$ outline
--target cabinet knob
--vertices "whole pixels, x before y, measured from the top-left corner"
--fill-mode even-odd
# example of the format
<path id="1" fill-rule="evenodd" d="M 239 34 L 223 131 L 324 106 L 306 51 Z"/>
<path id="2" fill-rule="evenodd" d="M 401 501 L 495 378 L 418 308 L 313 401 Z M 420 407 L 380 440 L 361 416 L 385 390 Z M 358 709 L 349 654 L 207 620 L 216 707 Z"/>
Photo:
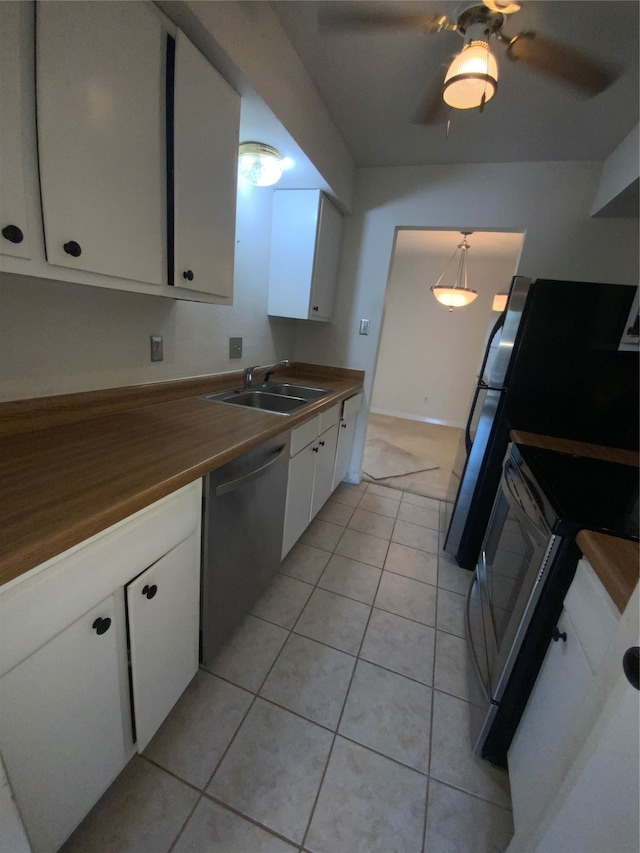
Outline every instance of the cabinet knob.
<path id="1" fill-rule="evenodd" d="M 92 627 L 99 636 L 105 633 L 109 630 L 111 623 L 111 619 L 107 617 L 103 618 L 98 617 L 93 623 Z"/>
<path id="2" fill-rule="evenodd" d="M 635 689 L 640 690 L 640 647 L 630 647 L 625 653 L 623 657 L 623 670 L 626 677 L 629 682 Z"/>
<path id="3" fill-rule="evenodd" d="M 183 278 L 189 281 L 193 281 L 194 277 L 194 274 L 192 270 L 185 270 L 187 271 L 183 271 Z"/>
<path id="4" fill-rule="evenodd" d="M 80 245 L 75 241 L 69 241 L 63 245 L 64 252 L 74 257 L 79 257 L 82 251 Z"/>
<path id="5" fill-rule="evenodd" d="M 347 423 L 343 421 L 341 424 L 341 428 L 344 429 L 348 428 L 347 427 Z"/>
<path id="6" fill-rule="evenodd" d="M 313 306 L 312 311 L 314 312 L 318 312 L 319 308 L 319 306 Z"/>
<path id="7" fill-rule="evenodd" d="M 566 632 L 560 632 L 556 626 L 552 633 L 552 638 L 554 642 L 561 640 L 566 642 L 567 638 Z"/>
<path id="8" fill-rule="evenodd" d="M 154 584 L 150 586 L 149 585 L 145 585 L 142 590 L 142 594 L 146 596 L 149 600 L 153 598 L 156 594 L 158 589 L 157 585 Z"/>
<path id="9" fill-rule="evenodd" d="M 312 452 L 317 453 L 318 453 L 318 447 L 316 446 L 312 448 Z"/>
<path id="10" fill-rule="evenodd" d="M 325 446 L 325 441 L 323 440 L 319 442 L 319 445 L 323 447 Z"/>
<path id="11" fill-rule="evenodd" d="M 18 244 L 22 242 L 24 238 L 23 232 L 18 226 L 10 224 L 2 228 L 2 236 L 10 242 L 16 244 Z"/>

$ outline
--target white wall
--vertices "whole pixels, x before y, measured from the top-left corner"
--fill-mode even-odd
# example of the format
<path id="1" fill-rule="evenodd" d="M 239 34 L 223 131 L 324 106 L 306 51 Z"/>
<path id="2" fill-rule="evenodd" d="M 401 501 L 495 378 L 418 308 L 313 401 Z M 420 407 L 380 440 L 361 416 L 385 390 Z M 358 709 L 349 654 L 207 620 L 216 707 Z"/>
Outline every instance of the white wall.
<path id="1" fill-rule="evenodd" d="M 347 223 L 341 263 L 339 288 L 334 322 L 323 328 L 318 323 L 298 335 L 296 358 L 302 360 L 366 370 L 365 391 L 369 401 L 386 284 L 396 226 L 458 229 L 518 230 L 526 233 L 517 272 L 536 277 L 638 284 L 638 244 L 637 221 L 590 218 L 590 209 L 603 165 L 595 162 L 543 162 L 452 166 L 427 166 L 360 169 L 353 215 Z M 352 472 L 360 469 L 367 417 L 360 417 L 358 423 L 351 468 Z M 371 319 L 371 334 L 367 337 L 357 335 L 359 318 Z"/>
<path id="2" fill-rule="evenodd" d="M 518 252 L 499 258 L 474 255 L 471 236 L 468 264 L 470 286 L 479 294 L 469 306 L 451 311 L 436 301 L 430 289 L 451 259 L 451 252 L 447 256 L 422 252 L 395 252 L 385 299 L 384 318 L 371 401 L 371 411 L 463 428 L 466 422 L 471 394 L 475 384 L 489 328 L 499 316 L 491 309 L 494 293 L 507 291 L 516 266 Z M 455 248 L 456 233 L 452 232 L 451 244 Z"/>
<path id="3" fill-rule="evenodd" d="M 272 189 L 246 186 L 238 195 L 234 303 L 233 307 L 187 302 L 61 282 L 26 279 L 0 274 L 0 401 L 67 393 L 194 376 L 237 369 L 252 364 L 266 364 L 293 355 L 296 334 L 295 321 L 267 318 L 267 309 Z M 149 337 L 153 333 L 164 337 L 164 362 L 150 363 Z M 241 336 L 245 339 L 242 359 L 228 359 L 228 337 Z"/>

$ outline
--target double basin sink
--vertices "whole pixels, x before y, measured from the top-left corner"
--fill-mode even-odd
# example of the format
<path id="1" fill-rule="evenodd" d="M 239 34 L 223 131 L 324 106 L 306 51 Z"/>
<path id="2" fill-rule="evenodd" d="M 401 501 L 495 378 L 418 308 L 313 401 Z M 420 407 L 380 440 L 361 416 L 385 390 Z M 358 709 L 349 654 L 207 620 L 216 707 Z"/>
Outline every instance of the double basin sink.
<path id="1" fill-rule="evenodd" d="M 273 413 L 286 415 L 294 412 L 316 400 L 325 396 L 331 392 L 327 390 L 306 386 L 284 383 L 275 383 L 267 382 L 256 388 L 230 390 L 204 395 L 201 399 L 262 410 Z"/>

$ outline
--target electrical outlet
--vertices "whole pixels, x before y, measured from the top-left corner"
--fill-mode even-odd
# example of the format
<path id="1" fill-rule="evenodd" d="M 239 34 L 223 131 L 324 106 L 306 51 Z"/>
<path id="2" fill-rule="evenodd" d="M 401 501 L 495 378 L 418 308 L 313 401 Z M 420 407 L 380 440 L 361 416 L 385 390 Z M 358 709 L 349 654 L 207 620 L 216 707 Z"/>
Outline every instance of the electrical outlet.
<path id="1" fill-rule="evenodd" d="M 162 336 L 157 336 L 151 335 L 150 340 L 151 362 L 158 362 L 163 361 L 163 340 Z"/>
<path id="2" fill-rule="evenodd" d="M 229 358 L 231 359 L 238 358 L 242 357 L 242 347 L 243 341 L 242 337 L 230 337 L 229 340 Z"/>

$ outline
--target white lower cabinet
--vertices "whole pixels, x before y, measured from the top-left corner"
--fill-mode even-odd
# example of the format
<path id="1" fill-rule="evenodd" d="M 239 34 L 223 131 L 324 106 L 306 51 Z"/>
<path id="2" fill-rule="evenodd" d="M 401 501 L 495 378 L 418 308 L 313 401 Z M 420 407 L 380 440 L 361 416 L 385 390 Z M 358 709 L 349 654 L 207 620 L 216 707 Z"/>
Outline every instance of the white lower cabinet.
<path id="1" fill-rule="evenodd" d="M 163 499 L 0 588 L 0 747 L 9 780 L 33 853 L 53 853 L 61 846 L 136 752 L 143 750 L 198 668 L 201 484 L 200 480 Z M 0 851 L 10 850 L 0 820 Z"/>
<path id="2" fill-rule="evenodd" d="M 286 555 L 330 496 L 333 489 L 333 476 L 341 403 L 298 426 L 292 430 L 290 449 L 291 457 L 289 467 L 282 556 Z"/>
<path id="3" fill-rule="evenodd" d="M 332 487 L 334 491 L 348 474 L 358 413 L 362 407 L 363 395 L 361 392 L 343 401 L 342 412 L 339 426 Z"/>
<path id="4" fill-rule="evenodd" d="M 198 666 L 199 606 L 199 562 L 200 542 L 193 533 L 190 537 L 128 584 L 126 590 L 133 701 L 137 751 L 142 752 L 162 722 L 196 673 Z"/>
<path id="5" fill-rule="evenodd" d="M 57 850 L 119 773 L 129 756 L 122 713 L 118 630 L 122 625 L 125 604 L 113 594 L 0 679 L 0 737 L 5 765 L 33 850 L 37 853 Z"/>

